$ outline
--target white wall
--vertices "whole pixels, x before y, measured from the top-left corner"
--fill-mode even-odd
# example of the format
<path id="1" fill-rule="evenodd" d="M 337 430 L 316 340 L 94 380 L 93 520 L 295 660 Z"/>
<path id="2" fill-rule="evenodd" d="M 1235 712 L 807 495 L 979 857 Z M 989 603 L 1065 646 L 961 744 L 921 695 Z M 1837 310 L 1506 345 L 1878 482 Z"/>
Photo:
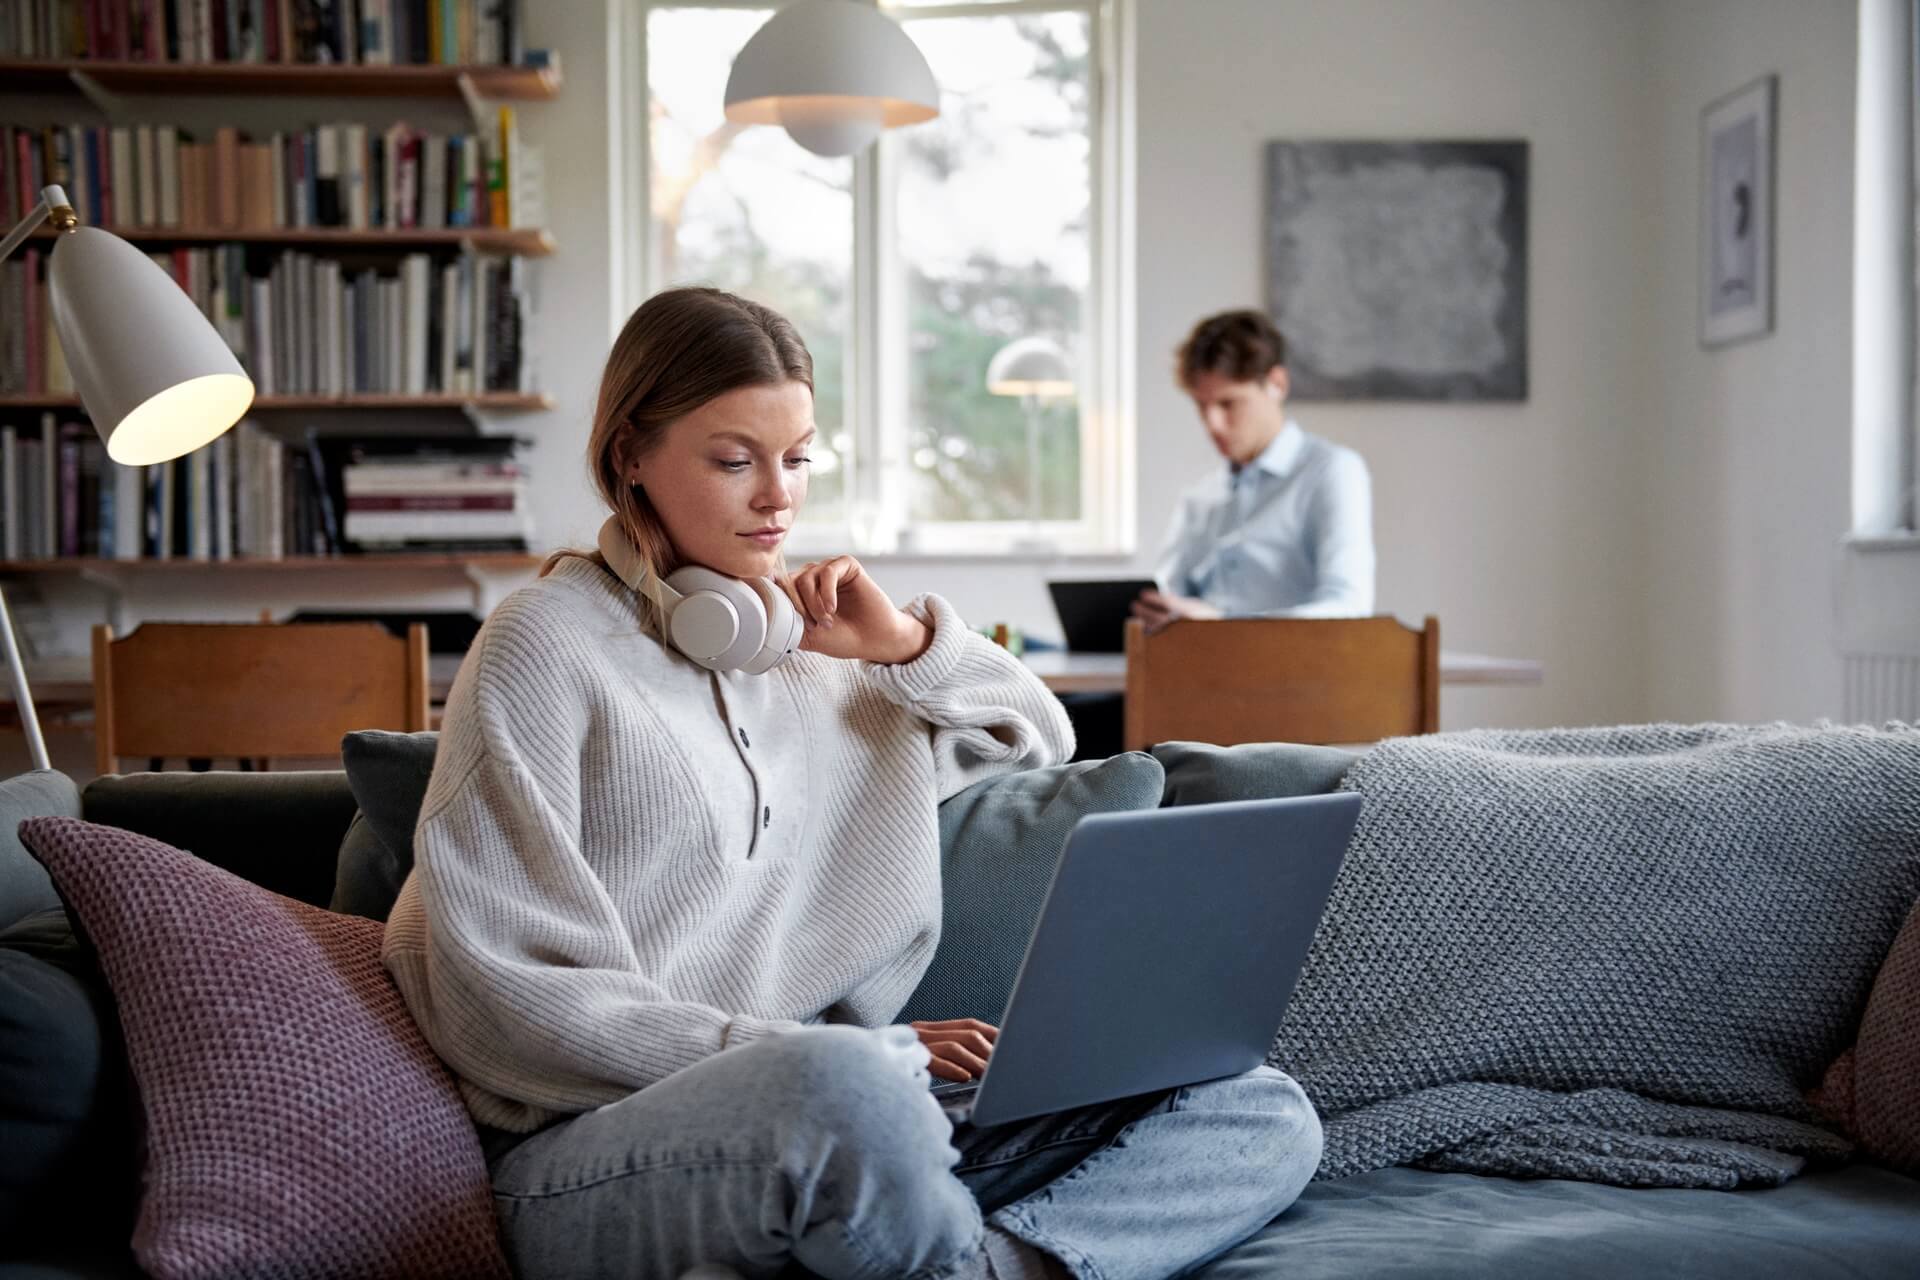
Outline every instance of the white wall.
<path id="1" fill-rule="evenodd" d="M 1849 0 L 1687 0 L 1652 6 L 1653 52 L 1647 84 L 1660 112 L 1649 134 L 1654 179 L 1646 216 L 1654 230 L 1643 358 L 1648 380 L 1643 435 L 1650 554 L 1645 575 L 1650 716 L 1675 719 L 1808 719 L 1842 714 L 1842 685 L 1834 606 L 1840 562 L 1838 544 L 1850 523 L 1851 286 L 1855 5 Z M 1699 117 L 1707 103 L 1769 72 L 1779 74 L 1776 162 L 1775 328 L 1768 337 L 1712 352 L 1698 346 Z"/>

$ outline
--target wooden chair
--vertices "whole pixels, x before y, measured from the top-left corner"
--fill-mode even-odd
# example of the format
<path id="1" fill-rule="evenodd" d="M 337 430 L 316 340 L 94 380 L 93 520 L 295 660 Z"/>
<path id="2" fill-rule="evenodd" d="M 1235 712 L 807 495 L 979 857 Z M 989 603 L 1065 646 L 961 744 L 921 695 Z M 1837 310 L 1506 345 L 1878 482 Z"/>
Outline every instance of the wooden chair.
<path id="1" fill-rule="evenodd" d="M 1409 628 L 1390 616 L 1348 619 L 1235 619 L 1177 622 L 1149 637 L 1138 620 L 1127 623 L 1124 748 L 1135 751 L 1157 742 L 1185 740 L 1222 745 L 1267 741 L 1325 744 L 1370 742 L 1386 737 L 1438 731 L 1439 649 L 1438 619 L 1428 616 L 1423 629 Z"/>
<path id="2" fill-rule="evenodd" d="M 119 756 L 149 757 L 155 770 L 165 758 L 266 760 L 278 757 L 337 757 L 344 733 L 360 729 L 421 730 L 428 727 L 428 650 L 425 624 L 412 624 L 402 639 L 374 622 L 334 624 L 145 623 L 120 639 L 104 624 L 93 629 L 93 680 L 97 765 L 101 774 L 115 772 Z"/>

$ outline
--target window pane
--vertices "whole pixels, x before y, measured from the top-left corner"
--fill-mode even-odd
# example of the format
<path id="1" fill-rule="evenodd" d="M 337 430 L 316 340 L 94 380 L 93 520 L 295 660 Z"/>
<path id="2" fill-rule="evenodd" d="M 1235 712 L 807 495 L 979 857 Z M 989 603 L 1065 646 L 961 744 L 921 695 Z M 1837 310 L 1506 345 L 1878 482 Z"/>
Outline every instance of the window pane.
<path id="1" fill-rule="evenodd" d="M 1039 518 L 1071 521 L 1081 516 L 1081 414 L 1076 397 L 1029 403 L 986 391 L 986 366 L 998 348 L 1019 337 L 1047 337 L 1066 352 L 1084 393 L 1084 302 L 1091 270 L 1090 19 L 1084 11 L 911 20 L 903 24 L 927 56 L 943 92 L 940 117 L 897 134 L 899 259 L 908 278 L 910 419 L 906 447 L 914 489 L 909 506 L 918 521 L 1016 520 L 1029 518 L 1028 409 L 1039 437 Z"/>
<path id="2" fill-rule="evenodd" d="M 810 524 L 842 520 L 853 425 L 845 417 L 853 246 L 852 160 L 818 157 L 798 146 L 780 128 L 736 126 L 723 119 L 724 89 L 734 56 L 773 10 L 654 8 L 648 15 L 647 48 L 650 101 L 652 260 L 650 279 L 662 284 L 712 284 L 773 307 L 795 324 L 814 358 L 817 443 L 811 450 L 813 480 L 802 518 Z"/>

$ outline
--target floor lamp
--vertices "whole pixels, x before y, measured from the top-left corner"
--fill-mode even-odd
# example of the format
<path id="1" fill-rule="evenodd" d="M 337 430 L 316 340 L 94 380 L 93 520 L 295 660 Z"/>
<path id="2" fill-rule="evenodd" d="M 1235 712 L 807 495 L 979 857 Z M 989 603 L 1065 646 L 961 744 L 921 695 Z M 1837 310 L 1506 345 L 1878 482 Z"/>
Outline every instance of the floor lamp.
<path id="1" fill-rule="evenodd" d="M 142 252 L 110 232 L 81 226 L 61 187 L 44 186 L 37 206 L 0 241 L 0 261 L 6 258 L 45 220 L 57 231 L 47 270 L 48 299 L 55 331 L 77 392 L 113 462 L 130 466 L 162 463 L 202 447 L 232 426 L 253 402 L 254 387 L 230 349 L 184 291 Z M 35 768 L 51 769 L 4 596 L 0 593 L 0 631 L 16 703 Z"/>
<path id="2" fill-rule="evenodd" d="M 1025 413 L 1026 425 L 1029 536 L 1014 547 L 1022 551 L 1053 551 L 1052 544 L 1041 537 L 1039 443 L 1041 402 L 1045 399 L 1073 396 L 1076 388 L 1065 352 L 1056 344 L 1043 336 L 1017 339 L 1000 348 L 989 361 L 986 379 L 987 390 L 994 395 L 1020 396 Z"/>

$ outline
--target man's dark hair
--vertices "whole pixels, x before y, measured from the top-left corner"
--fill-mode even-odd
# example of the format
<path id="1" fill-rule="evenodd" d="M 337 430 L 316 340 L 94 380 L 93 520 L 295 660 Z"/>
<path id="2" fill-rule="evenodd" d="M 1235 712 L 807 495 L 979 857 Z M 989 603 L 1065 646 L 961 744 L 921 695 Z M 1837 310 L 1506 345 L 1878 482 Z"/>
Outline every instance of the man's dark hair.
<path id="1" fill-rule="evenodd" d="M 1264 312 L 1249 309 L 1223 312 L 1200 321 L 1177 351 L 1177 376 L 1182 387 L 1190 386 L 1195 377 L 1208 371 L 1240 382 L 1261 380 L 1274 368 L 1286 365 L 1286 341 L 1281 333 Z"/>

